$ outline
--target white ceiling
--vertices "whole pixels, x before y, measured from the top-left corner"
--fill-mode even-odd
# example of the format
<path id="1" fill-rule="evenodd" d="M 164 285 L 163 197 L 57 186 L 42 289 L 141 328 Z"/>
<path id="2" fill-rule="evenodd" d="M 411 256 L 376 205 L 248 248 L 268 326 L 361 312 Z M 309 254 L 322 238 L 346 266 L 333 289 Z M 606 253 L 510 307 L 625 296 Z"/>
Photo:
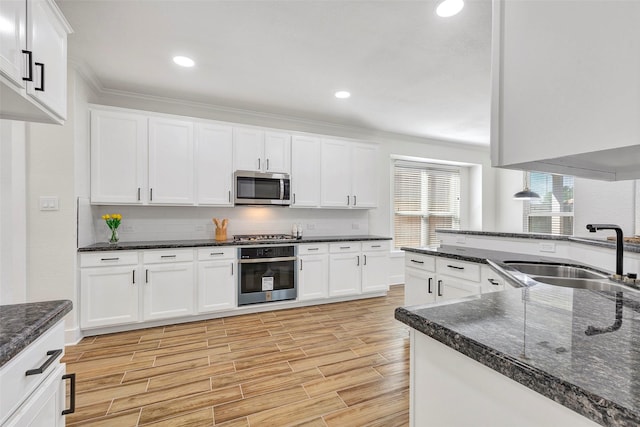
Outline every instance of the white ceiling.
<path id="1" fill-rule="evenodd" d="M 318 1 L 296 0 L 281 1 L 151 0 L 57 0 L 59 5 L 75 32 L 69 37 L 69 57 L 87 66 L 105 90 L 124 91 L 205 103 L 217 106 L 277 114 L 409 135 L 486 145 L 489 141 L 491 0 L 467 0 L 463 12 L 452 18 L 439 18 L 434 14 L 436 0 Z M 178 68 L 170 59 L 176 55 L 186 55 L 197 61 L 193 69 Z M 333 93 L 339 89 L 349 90 L 353 96 L 345 101 L 334 98 Z"/>

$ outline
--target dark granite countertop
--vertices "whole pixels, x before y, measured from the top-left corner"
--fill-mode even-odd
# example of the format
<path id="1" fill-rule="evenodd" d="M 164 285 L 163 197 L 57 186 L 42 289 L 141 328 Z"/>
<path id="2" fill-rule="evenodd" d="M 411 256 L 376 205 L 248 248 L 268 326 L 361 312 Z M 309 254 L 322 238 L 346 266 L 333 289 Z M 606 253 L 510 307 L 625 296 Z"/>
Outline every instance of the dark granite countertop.
<path id="1" fill-rule="evenodd" d="M 72 310 L 72 302 L 67 300 L 50 301 L 0 306 L 0 368 L 7 362 L 48 330 Z"/>
<path id="2" fill-rule="evenodd" d="M 615 250 L 616 246 L 615 241 L 610 241 L 605 238 L 590 238 L 548 234 L 538 233 L 517 233 L 495 232 L 482 231 L 464 230 L 437 229 L 436 233 L 453 234 L 470 235 L 492 237 L 512 238 L 525 239 L 546 240 L 569 241 L 587 245 L 610 248 Z M 627 252 L 640 253 L 640 244 L 624 243 L 624 250 Z"/>
<path id="3" fill-rule="evenodd" d="M 480 295 L 469 300 L 449 305 L 404 307 L 396 309 L 395 318 L 434 339 L 598 423 L 608 426 L 640 426 L 640 342 L 638 335 L 640 328 L 640 292 L 614 293 L 539 285 Z"/>
<path id="4" fill-rule="evenodd" d="M 239 242 L 231 240 L 221 241 L 217 241 L 212 239 L 192 240 L 145 241 L 127 242 L 120 242 L 114 245 L 106 243 L 98 243 L 78 249 L 78 252 L 111 251 L 118 250 L 131 250 L 150 249 L 173 248 L 205 247 L 216 246 L 248 246 L 268 244 L 281 244 L 286 243 L 293 244 L 316 243 L 327 243 L 334 242 L 357 241 L 384 240 L 392 240 L 388 237 L 369 235 L 364 235 L 352 236 L 346 235 L 344 236 L 312 236 L 294 240 L 269 241 Z"/>

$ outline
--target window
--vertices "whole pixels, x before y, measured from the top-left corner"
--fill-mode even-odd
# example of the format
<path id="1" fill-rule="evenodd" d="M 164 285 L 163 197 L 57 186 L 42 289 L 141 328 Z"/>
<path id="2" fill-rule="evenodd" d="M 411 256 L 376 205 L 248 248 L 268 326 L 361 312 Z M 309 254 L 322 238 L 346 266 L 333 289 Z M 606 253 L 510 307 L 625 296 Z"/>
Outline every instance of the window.
<path id="1" fill-rule="evenodd" d="M 539 200 L 524 201 L 523 218 L 523 228 L 525 232 L 569 235 L 573 235 L 573 201 L 574 177 L 537 172 L 530 172 L 528 187 L 540 196 Z"/>
<path id="2" fill-rule="evenodd" d="M 435 232 L 436 228 L 449 229 L 459 229 L 460 221 L 460 169 L 440 165 L 397 160 L 394 164 L 394 231 L 395 247 L 410 246 L 417 247 L 434 246 L 438 245 Z"/>

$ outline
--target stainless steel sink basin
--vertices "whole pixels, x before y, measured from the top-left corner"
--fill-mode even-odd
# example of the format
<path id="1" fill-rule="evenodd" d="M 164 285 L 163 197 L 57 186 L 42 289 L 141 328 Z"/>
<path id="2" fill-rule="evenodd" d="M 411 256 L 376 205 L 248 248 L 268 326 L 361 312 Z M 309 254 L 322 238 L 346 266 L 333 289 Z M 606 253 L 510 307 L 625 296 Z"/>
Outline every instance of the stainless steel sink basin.
<path id="1" fill-rule="evenodd" d="M 590 279 L 609 279 L 606 275 L 595 272 L 584 268 L 557 264 L 547 264 L 525 263 L 514 262 L 512 263 L 505 263 L 513 268 L 521 272 L 530 276 L 541 276 L 557 278 Z"/>
<path id="2" fill-rule="evenodd" d="M 532 279 L 538 282 L 558 286 L 582 289 L 586 289 L 600 291 L 610 291 L 614 292 L 631 291 L 638 292 L 630 288 L 615 283 L 611 281 L 578 278 L 556 277 L 545 277 L 533 276 Z"/>

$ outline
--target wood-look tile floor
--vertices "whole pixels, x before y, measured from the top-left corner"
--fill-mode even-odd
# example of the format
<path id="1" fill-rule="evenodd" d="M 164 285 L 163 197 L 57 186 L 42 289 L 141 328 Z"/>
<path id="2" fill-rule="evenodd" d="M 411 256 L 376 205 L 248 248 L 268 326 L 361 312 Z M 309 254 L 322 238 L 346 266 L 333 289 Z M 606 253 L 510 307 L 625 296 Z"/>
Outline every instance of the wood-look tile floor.
<path id="1" fill-rule="evenodd" d="M 408 426 L 409 388 L 409 354 L 408 327 L 394 319 L 394 308 L 403 305 L 403 286 L 392 286 L 387 296 L 347 302 L 265 312 L 84 338 L 79 344 L 66 347 L 67 371 L 77 374 L 76 412 L 66 417 L 69 426 Z"/>

